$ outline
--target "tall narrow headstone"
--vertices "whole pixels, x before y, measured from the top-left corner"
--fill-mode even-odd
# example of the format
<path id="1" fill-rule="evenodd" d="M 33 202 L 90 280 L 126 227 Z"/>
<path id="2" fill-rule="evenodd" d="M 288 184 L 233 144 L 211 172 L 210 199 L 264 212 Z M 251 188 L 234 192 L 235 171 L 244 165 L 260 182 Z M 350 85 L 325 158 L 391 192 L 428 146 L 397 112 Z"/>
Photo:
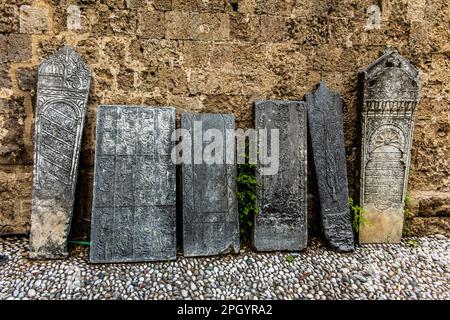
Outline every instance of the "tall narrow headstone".
<path id="1" fill-rule="evenodd" d="M 183 148 L 184 158 L 182 165 L 183 213 L 183 247 L 185 256 L 205 256 L 223 254 L 232 252 L 238 253 L 240 248 L 239 219 L 236 195 L 236 166 L 234 158 L 230 159 L 230 148 L 234 148 L 234 139 L 227 138 L 227 130 L 234 134 L 235 122 L 234 114 L 195 114 L 183 113 L 181 120 L 181 126 L 187 133 L 184 138 L 189 150 Z"/>
<path id="2" fill-rule="evenodd" d="M 320 203 L 322 228 L 326 238 L 334 249 L 341 252 L 349 252 L 354 250 L 354 238 L 348 201 L 348 188 L 342 110 L 342 102 L 339 94 L 331 92 L 321 81 L 315 92 L 305 96 L 308 109 L 308 124 L 312 149 L 312 156 L 318 188 Z"/>
<path id="3" fill-rule="evenodd" d="M 306 106 L 304 102 L 292 101 L 255 101 L 255 125 L 258 137 L 258 154 L 257 176 L 258 188 L 257 192 L 259 213 L 255 216 L 253 230 L 253 245 L 257 251 L 298 251 L 306 248 L 307 244 L 307 131 Z M 272 161 L 278 161 L 278 170 L 274 172 L 266 172 L 263 176 L 263 170 L 266 165 L 261 162 L 261 156 L 268 156 L 270 152 L 273 157 Z M 272 137 L 279 137 L 279 157 L 276 157 L 276 149 Z M 260 138 L 265 135 L 267 139 Z"/>
<path id="4" fill-rule="evenodd" d="M 91 77 L 91 73 L 88 67 L 74 50 L 66 46 L 51 56 L 41 64 L 38 71 L 37 100 L 35 127 L 35 147 L 33 177 L 33 192 L 30 239 L 30 258 L 56 259 L 67 257 L 67 251 L 66 244 L 71 222 L 77 177 L 80 146 Z"/>
<path id="5" fill-rule="evenodd" d="M 171 136 L 175 128 L 175 108 L 155 108 L 140 106 L 99 106 L 97 113 L 95 168 L 94 169 L 94 187 L 92 217 L 90 261 L 95 263 L 153 261 L 176 259 L 176 188 L 175 165 L 171 159 L 171 152 L 174 145 Z"/>
<path id="6" fill-rule="evenodd" d="M 365 69 L 361 74 L 362 88 L 362 139 L 360 183 L 360 202 L 364 210 L 367 222 L 360 226 L 359 238 L 361 243 L 397 243 L 401 241 L 404 213 L 404 203 L 407 187 L 410 162 L 410 153 L 416 108 L 420 95 L 419 70 L 395 51 L 389 50 Z"/>

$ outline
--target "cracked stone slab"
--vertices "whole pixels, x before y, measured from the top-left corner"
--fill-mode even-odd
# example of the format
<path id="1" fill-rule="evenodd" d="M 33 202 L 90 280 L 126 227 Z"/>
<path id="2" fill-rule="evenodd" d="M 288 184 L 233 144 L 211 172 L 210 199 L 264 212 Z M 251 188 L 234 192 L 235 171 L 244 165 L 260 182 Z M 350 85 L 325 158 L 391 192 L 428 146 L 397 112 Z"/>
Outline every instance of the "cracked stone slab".
<path id="1" fill-rule="evenodd" d="M 191 149 L 186 151 L 190 153 L 190 163 L 183 162 L 182 167 L 183 213 L 183 247 L 185 256 L 207 256 L 223 254 L 233 252 L 238 254 L 240 246 L 239 218 L 236 194 L 236 164 L 226 162 L 226 152 L 223 152 L 222 157 L 214 164 L 194 161 L 198 150 L 204 150 L 213 140 L 203 135 L 209 129 L 215 129 L 216 134 L 224 140 L 223 151 L 230 146 L 234 148 L 234 139 L 232 145 L 227 145 L 226 130 L 235 130 L 235 117 L 231 114 L 197 114 L 183 113 L 181 119 L 181 128 L 187 130 Z M 196 143 L 200 143 L 200 148 L 196 150 Z"/>
<path id="2" fill-rule="evenodd" d="M 92 212 L 90 261 L 94 263 L 154 261 L 164 261 L 176 259 L 176 170 L 170 154 L 175 143 L 170 139 L 175 127 L 175 109 L 170 107 L 160 108 L 141 106 L 99 106 L 97 112 L 96 143 L 93 204 Z"/>
<path id="3" fill-rule="evenodd" d="M 279 133 L 279 169 L 277 173 L 272 175 L 262 175 L 260 170 L 264 167 L 258 160 L 257 169 L 257 176 L 258 188 L 257 192 L 259 213 L 255 216 L 252 239 L 254 248 L 259 251 L 299 251 L 305 249 L 307 245 L 307 125 L 306 106 L 304 102 L 296 101 L 278 101 L 268 100 L 255 102 L 255 127 L 258 131 L 258 137 L 261 129 L 267 129 L 270 142 L 271 130 L 276 129 Z M 258 152 L 262 152 L 259 141 Z"/>
<path id="4" fill-rule="evenodd" d="M 410 165 L 410 154 L 416 109 L 420 96 L 420 87 L 419 70 L 394 50 L 388 50 L 380 58 L 376 60 L 360 73 L 360 84 L 362 107 L 361 159 L 360 182 L 360 203 L 364 210 L 367 223 L 360 225 L 359 239 L 361 243 L 399 243 L 402 235 L 404 216 L 404 203 L 407 190 L 408 177 Z"/>
<path id="5" fill-rule="evenodd" d="M 340 95 L 329 90 L 324 83 L 320 82 L 316 90 L 305 96 L 308 110 L 308 126 L 312 149 L 312 156 L 318 188 L 320 202 L 322 227 L 325 236 L 332 248 L 341 252 L 350 252 L 354 250 L 354 238 L 348 201 L 348 188 L 342 110 L 342 104 Z"/>
<path id="6" fill-rule="evenodd" d="M 30 258 L 43 259 L 53 259 L 64 258 L 68 255 L 66 245 L 72 217 L 74 198 L 77 177 L 80 148 L 91 76 L 89 68 L 77 53 L 69 47 L 65 46 L 41 64 L 38 71 L 37 100 L 35 127 L 35 146 L 33 176 L 33 192 L 30 237 Z"/>

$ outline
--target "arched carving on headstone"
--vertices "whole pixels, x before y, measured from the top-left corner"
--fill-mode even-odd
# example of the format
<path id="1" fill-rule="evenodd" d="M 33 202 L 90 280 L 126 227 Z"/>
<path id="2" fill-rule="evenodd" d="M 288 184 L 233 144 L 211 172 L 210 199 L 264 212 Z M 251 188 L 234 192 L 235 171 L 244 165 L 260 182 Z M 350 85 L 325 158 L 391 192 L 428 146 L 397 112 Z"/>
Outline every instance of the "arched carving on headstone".
<path id="1" fill-rule="evenodd" d="M 406 194 L 410 161 L 410 153 L 415 114 L 420 95 L 420 88 L 419 71 L 407 60 L 394 50 L 387 50 L 382 56 L 362 71 L 362 141 L 360 183 L 360 202 L 366 213 L 367 224 L 360 226 L 360 242 L 366 243 L 379 242 L 399 242 L 402 234 L 404 201 Z"/>
<path id="2" fill-rule="evenodd" d="M 91 73 L 87 65 L 75 51 L 69 47 L 65 46 L 42 63 L 38 70 L 37 103 L 35 126 L 35 147 L 33 177 L 33 194 L 30 239 L 30 258 L 64 258 L 67 254 L 66 244 L 71 222 L 81 140 L 90 83 Z"/>

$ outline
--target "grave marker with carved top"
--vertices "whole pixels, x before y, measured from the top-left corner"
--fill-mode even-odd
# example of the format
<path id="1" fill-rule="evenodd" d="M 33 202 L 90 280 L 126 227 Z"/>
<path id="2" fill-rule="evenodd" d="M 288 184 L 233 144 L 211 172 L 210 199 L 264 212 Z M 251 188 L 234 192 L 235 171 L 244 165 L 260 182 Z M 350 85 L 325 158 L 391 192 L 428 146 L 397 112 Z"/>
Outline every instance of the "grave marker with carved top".
<path id="1" fill-rule="evenodd" d="M 361 73 L 362 89 L 362 139 L 360 185 L 360 202 L 365 211 L 366 224 L 361 224 L 359 238 L 361 243 L 397 243 L 401 241 L 404 215 L 404 204 L 407 188 L 410 159 L 410 153 L 416 108 L 420 95 L 419 70 L 394 50 L 390 50 L 371 64 Z"/>
<path id="2" fill-rule="evenodd" d="M 67 256 L 66 244 L 71 222 L 77 176 L 80 147 L 91 76 L 89 68 L 76 52 L 69 47 L 65 46 L 42 63 L 38 70 L 37 102 L 35 126 L 35 147 L 33 177 L 33 193 L 30 238 L 30 258 L 37 258 L 50 259 L 63 258 Z"/>

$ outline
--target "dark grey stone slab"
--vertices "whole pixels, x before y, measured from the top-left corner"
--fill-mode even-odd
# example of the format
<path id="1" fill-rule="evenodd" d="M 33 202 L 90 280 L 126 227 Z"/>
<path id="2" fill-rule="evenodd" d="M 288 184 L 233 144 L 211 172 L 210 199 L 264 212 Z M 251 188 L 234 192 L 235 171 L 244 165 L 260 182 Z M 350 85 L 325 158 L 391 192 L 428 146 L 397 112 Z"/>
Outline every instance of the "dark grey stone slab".
<path id="1" fill-rule="evenodd" d="M 312 149 L 312 155 L 318 187 L 320 202 L 322 226 L 326 238 L 334 249 L 341 252 L 349 252 L 354 250 L 354 238 L 348 201 L 348 188 L 342 110 L 342 104 L 340 95 L 330 91 L 323 82 L 320 82 L 316 91 L 305 96 L 308 110 L 308 123 Z"/>
<path id="2" fill-rule="evenodd" d="M 213 141 L 207 138 L 202 139 L 206 131 L 210 129 L 216 129 L 218 134 L 222 137 L 224 151 L 227 147 L 226 129 L 235 130 L 235 119 L 233 114 L 193 114 L 183 113 L 181 120 L 181 127 L 188 131 L 191 142 L 190 163 L 183 162 L 182 167 L 183 211 L 183 247 L 185 256 L 206 256 L 224 254 L 231 252 L 238 253 L 240 248 L 239 229 L 239 219 L 236 196 L 236 163 L 226 163 L 226 151 L 217 163 L 211 164 L 195 161 L 196 155 Z M 232 147 L 234 148 L 234 141 Z"/>
<path id="3" fill-rule="evenodd" d="M 269 138 L 271 129 L 278 129 L 279 135 L 279 171 L 273 175 L 262 175 L 261 170 L 264 166 L 258 161 L 257 170 L 258 192 L 257 191 L 259 212 L 255 218 L 253 229 L 253 245 L 257 251 L 298 251 L 306 248 L 307 244 L 307 130 L 306 106 L 304 102 L 292 101 L 255 101 L 255 127 L 258 131 L 258 137 L 261 129 L 267 129 Z M 258 152 L 262 152 L 260 140 L 258 146 Z"/>
<path id="4" fill-rule="evenodd" d="M 33 177 L 33 193 L 30 238 L 30 258 L 54 259 L 67 257 L 66 245 L 73 211 L 74 195 L 77 177 L 80 146 L 85 116 L 86 105 L 88 97 L 91 74 L 90 70 L 77 53 L 68 47 L 64 47 L 44 61 L 39 68 L 38 75 L 36 116 L 35 123 L 35 147 Z"/>
<path id="5" fill-rule="evenodd" d="M 420 97 L 420 82 L 418 69 L 395 51 L 389 50 L 360 73 L 360 78 L 362 120 L 362 138 L 360 185 L 360 203 L 365 210 L 367 223 L 360 226 L 359 239 L 361 243 L 399 243 L 402 235 L 404 215 L 404 203 L 407 190 L 408 176 L 410 164 L 410 153 L 416 108 Z"/>
<path id="6" fill-rule="evenodd" d="M 140 106 L 99 106 L 97 112 L 96 145 L 92 218 L 90 261 L 95 263 L 116 262 L 130 262 L 168 260 L 176 258 L 176 190 L 175 165 L 171 160 L 171 152 L 174 145 L 170 137 L 175 128 L 175 108 L 155 108 Z"/>

